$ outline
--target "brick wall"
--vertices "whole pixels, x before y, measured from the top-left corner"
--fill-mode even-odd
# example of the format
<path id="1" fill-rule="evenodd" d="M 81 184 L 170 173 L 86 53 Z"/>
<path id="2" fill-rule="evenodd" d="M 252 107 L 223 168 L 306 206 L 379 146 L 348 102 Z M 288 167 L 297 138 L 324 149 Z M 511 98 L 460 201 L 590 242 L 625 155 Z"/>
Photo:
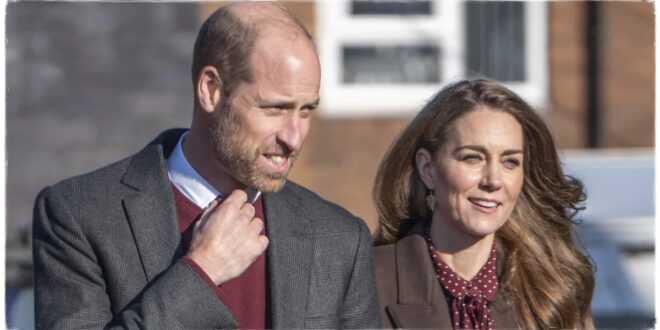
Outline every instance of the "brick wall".
<path id="1" fill-rule="evenodd" d="M 409 119 L 324 119 L 318 115 L 313 122 L 302 153 L 291 174 L 291 179 L 306 186 L 323 197 L 340 205 L 365 220 L 372 230 L 376 228 L 377 222 L 377 217 L 371 193 L 376 173 L 380 162 L 390 144 L 403 128 Z"/>
<path id="2" fill-rule="evenodd" d="M 586 146 L 586 108 L 587 96 L 586 73 L 586 37 L 585 28 L 586 6 L 581 2 L 553 2 L 548 4 L 548 25 L 549 91 L 551 103 L 548 107 L 546 118 L 547 122 L 551 127 L 558 145 L 565 148 L 580 148 Z"/>
<path id="3" fill-rule="evenodd" d="M 654 15 L 653 4 L 646 2 L 601 2 L 599 6 L 601 19 L 603 24 L 600 36 L 602 59 L 601 75 L 603 84 L 601 89 L 603 121 L 601 125 L 602 147 L 649 147 L 654 145 L 654 99 L 655 79 L 654 46 Z"/>
<path id="4" fill-rule="evenodd" d="M 654 91 L 655 87 L 654 38 L 654 18 L 653 5 L 645 2 L 598 2 L 598 18 L 597 35 L 600 66 L 598 74 L 600 87 L 598 91 L 600 107 L 599 139 L 601 147 L 651 147 L 654 142 Z M 548 108 L 547 118 L 560 148 L 577 148 L 586 147 L 587 103 L 587 63 L 586 32 L 587 2 L 549 2 L 549 62 L 551 103 Z"/>

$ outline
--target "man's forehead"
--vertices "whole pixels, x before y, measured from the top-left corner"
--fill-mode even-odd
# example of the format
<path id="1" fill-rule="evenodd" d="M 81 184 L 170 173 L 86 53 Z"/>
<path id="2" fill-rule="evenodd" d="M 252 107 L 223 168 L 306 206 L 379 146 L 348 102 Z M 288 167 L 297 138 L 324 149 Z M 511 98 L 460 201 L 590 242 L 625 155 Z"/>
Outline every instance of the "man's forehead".
<path id="1" fill-rule="evenodd" d="M 302 34 L 295 32 L 291 35 L 285 31 L 278 30 L 263 33 L 256 38 L 250 57 L 251 66 L 253 71 L 265 70 L 270 71 L 276 71 L 283 66 L 291 68 L 309 65 L 314 65 L 319 66 L 318 55 L 314 44 Z"/>

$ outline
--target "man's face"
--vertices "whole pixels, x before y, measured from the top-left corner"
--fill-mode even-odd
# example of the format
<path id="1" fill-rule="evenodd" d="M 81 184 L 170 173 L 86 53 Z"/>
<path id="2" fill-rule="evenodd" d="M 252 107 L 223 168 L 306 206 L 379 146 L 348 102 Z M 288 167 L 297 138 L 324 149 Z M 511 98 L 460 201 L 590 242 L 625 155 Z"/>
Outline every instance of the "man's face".
<path id="1" fill-rule="evenodd" d="M 317 107 L 319 99 L 320 69 L 317 55 L 311 43 L 302 36 L 292 39 L 288 36 L 266 35 L 257 40 L 250 59 L 253 77 L 252 81 L 239 84 L 228 101 L 224 99 L 217 110 L 211 130 L 211 137 L 215 155 L 239 182 L 264 192 L 272 192 L 281 189 L 290 170 L 298 155 L 309 129 L 312 111 Z"/>

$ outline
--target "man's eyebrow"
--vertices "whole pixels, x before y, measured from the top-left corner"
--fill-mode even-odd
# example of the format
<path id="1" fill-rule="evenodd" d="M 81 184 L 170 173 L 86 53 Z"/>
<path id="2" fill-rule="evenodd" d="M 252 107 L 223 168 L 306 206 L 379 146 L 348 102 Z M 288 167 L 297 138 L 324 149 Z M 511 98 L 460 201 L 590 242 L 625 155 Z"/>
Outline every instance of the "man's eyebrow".
<path id="1" fill-rule="evenodd" d="M 295 106 L 295 102 L 291 101 L 263 101 L 259 102 L 260 107 L 266 108 L 270 107 L 281 108 L 292 108 Z"/>
<path id="2" fill-rule="evenodd" d="M 309 103 L 305 104 L 305 106 L 310 108 L 314 108 L 318 107 L 319 103 L 320 103 L 320 99 L 318 97 L 317 99 Z"/>
<path id="3" fill-rule="evenodd" d="M 290 109 L 295 107 L 296 103 L 293 101 L 269 101 L 261 100 L 261 102 L 259 102 L 259 106 L 263 108 L 273 107 L 278 108 Z M 320 100 L 318 99 L 317 99 L 313 101 L 305 104 L 302 107 L 315 108 L 319 105 Z"/>

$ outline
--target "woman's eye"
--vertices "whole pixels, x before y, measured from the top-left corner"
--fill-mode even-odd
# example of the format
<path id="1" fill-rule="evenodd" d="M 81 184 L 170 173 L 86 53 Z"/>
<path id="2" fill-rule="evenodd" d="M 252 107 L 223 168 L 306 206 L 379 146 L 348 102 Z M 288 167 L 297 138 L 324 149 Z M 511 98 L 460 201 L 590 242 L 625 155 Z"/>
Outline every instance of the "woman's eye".
<path id="1" fill-rule="evenodd" d="M 520 161 L 518 159 L 512 158 L 508 158 L 510 159 L 506 159 L 505 162 L 504 161 L 506 167 L 512 169 L 517 167 L 520 165 Z"/>
<path id="2" fill-rule="evenodd" d="M 466 154 L 461 157 L 461 160 L 470 163 L 476 163 L 480 161 L 481 160 L 481 156 L 477 154 Z"/>

